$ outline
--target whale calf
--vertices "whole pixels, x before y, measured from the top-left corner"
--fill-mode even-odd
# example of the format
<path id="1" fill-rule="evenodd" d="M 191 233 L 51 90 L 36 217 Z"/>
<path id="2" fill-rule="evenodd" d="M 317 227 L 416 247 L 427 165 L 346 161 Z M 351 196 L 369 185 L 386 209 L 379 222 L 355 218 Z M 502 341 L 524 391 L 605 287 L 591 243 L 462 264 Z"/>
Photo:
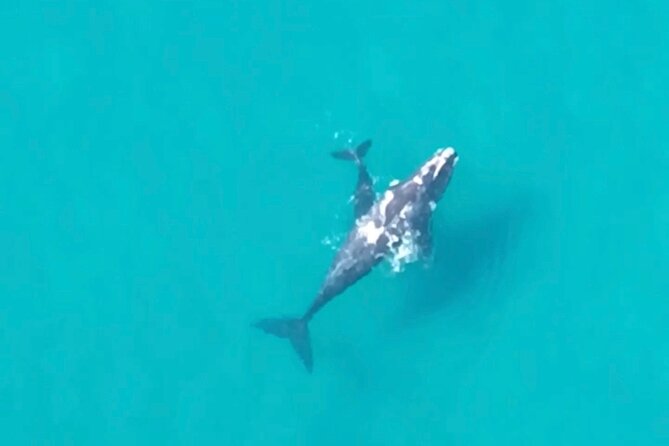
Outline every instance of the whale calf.
<path id="1" fill-rule="evenodd" d="M 275 336 L 289 340 L 308 372 L 313 371 L 313 358 L 308 326 L 313 317 L 329 302 L 371 272 L 373 268 L 383 260 L 401 254 L 408 244 L 422 255 L 427 255 L 431 250 L 432 241 L 430 233 L 431 216 L 449 183 L 459 156 L 452 147 L 440 148 L 405 180 L 392 182 L 379 198 L 375 199 L 372 181 L 363 160 L 371 145 L 371 140 L 367 140 L 353 150 L 349 149 L 332 152 L 332 156 L 338 159 L 354 161 L 358 169 L 358 180 L 354 194 L 354 212 L 355 222 L 333 259 L 317 295 L 301 317 L 275 318 L 262 319 L 254 323 L 255 327 Z"/>

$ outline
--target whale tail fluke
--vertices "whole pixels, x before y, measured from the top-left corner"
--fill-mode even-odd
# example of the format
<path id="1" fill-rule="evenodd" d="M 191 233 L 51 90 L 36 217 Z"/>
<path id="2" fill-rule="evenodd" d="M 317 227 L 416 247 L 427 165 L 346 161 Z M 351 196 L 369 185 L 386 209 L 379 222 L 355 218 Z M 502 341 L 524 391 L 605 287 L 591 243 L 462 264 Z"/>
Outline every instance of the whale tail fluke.
<path id="1" fill-rule="evenodd" d="M 347 149 L 331 152 L 331 154 L 334 158 L 344 160 L 354 161 L 359 164 L 364 157 L 367 153 L 372 144 L 371 138 L 359 144 L 355 149 Z"/>
<path id="2" fill-rule="evenodd" d="M 302 361 L 308 372 L 312 372 L 313 362 L 312 353 L 307 321 L 299 318 L 275 318 L 273 319 L 263 319 L 255 323 L 254 325 L 265 332 L 281 338 L 285 338 L 289 340 Z"/>

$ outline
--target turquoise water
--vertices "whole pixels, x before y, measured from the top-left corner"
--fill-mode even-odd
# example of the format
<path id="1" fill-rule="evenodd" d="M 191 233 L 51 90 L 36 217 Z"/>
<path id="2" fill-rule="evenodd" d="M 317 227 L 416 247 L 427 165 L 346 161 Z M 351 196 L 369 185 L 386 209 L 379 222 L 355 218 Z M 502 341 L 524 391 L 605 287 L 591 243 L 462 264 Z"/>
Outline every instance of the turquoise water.
<path id="1" fill-rule="evenodd" d="M 433 444 L 667 444 L 669 440 L 669 284 L 668 87 L 669 7 L 666 2 L 481 2 L 301 2 L 292 0 L 259 2 L 8 2 L 0 6 L 0 213 L 0 429 L 4 444 L 428 445 Z M 352 166 L 331 160 L 329 151 L 369 136 L 375 141 L 367 160 L 379 188 L 408 174 L 438 147 L 453 145 L 461 158 L 435 219 L 435 256 L 429 269 L 414 264 L 399 276 L 382 267 L 324 309 L 311 326 L 316 368 L 308 376 L 287 343 L 249 328 L 256 318 L 301 313 L 316 293 L 334 251 L 326 240 L 340 240 L 351 222 L 348 200 L 356 177 Z"/>

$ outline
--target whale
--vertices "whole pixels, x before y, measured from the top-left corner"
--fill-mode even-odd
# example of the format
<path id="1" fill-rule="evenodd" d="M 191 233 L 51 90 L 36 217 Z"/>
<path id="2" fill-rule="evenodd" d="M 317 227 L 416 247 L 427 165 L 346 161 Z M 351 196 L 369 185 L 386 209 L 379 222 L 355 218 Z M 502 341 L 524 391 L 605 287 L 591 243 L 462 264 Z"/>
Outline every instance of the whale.
<path id="1" fill-rule="evenodd" d="M 353 149 L 345 149 L 331 152 L 332 157 L 353 162 L 358 170 L 358 177 L 353 195 L 353 213 L 354 221 L 348 233 L 336 252 L 315 297 L 300 317 L 263 318 L 254 322 L 253 326 L 271 335 L 288 340 L 309 373 L 313 371 L 313 355 L 309 331 L 309 325 L 315 316 L 334 298 L 341 295 L 352 286 L 371 272 L 380 262 L 410 253 L 414 254 L 417 258 L 429 256 L 432 250 L 431 220 L 438 203 L 444 194 L 451 179 L 460 155 L 451 147 L 440 147 L 403 181 L 393 180 L 378 197 L 374 192 L 373 181 L 363 160 L 372 145 L 372 140 L 366 140 Z"/>

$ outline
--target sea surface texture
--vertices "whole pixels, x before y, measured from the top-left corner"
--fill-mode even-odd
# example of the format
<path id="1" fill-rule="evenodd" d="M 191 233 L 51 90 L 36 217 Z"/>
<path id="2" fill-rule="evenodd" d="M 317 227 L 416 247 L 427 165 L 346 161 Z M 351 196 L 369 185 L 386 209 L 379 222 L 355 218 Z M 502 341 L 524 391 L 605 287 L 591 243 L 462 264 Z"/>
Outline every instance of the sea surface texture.
<path id="1" fill-rule="evenodd" d="M 47 1 L 3 2 L 0 8 L 0 433 L 3 445 L 228 445 L 232 446 L 451 445 L 669 445 L 669 3 L 665 1 L 344 1 Z M 432 260 L 408 265 L 398 274 L 386 263 L 323 309 L 310 324 L 315 368 L 309 375 L 288 343 L 251 327 L 258 318 L 301 315 L 315 296 L 335 251 L 351 224 L 355 166 L 329 157 L 332 150 L 353 146 L 369 137 L 374 143 L 365 160 L 380 192 L 394 179 L 404 179 L 438 148 L 453 146 L 460 156 L 454 176 L 433 217 L 434 253 Z"/>

